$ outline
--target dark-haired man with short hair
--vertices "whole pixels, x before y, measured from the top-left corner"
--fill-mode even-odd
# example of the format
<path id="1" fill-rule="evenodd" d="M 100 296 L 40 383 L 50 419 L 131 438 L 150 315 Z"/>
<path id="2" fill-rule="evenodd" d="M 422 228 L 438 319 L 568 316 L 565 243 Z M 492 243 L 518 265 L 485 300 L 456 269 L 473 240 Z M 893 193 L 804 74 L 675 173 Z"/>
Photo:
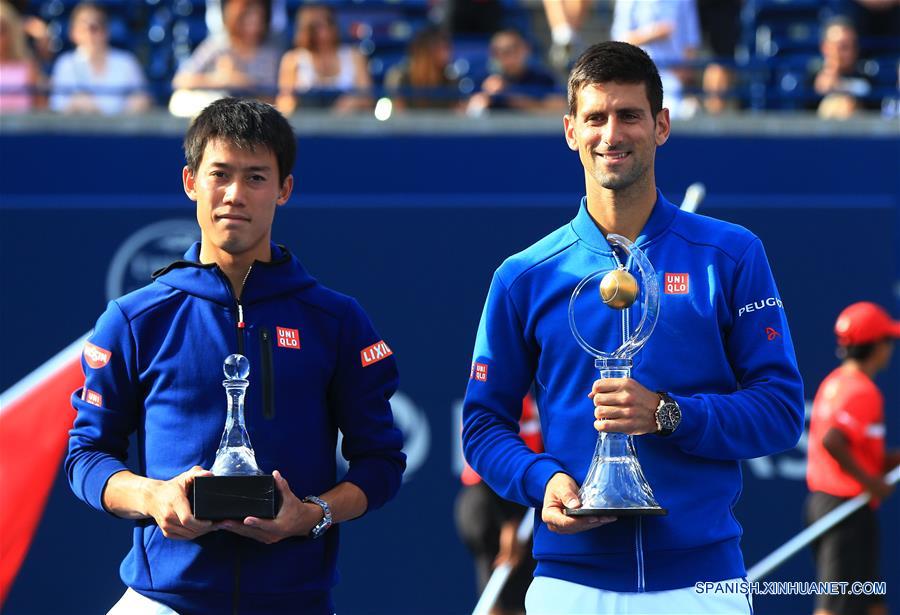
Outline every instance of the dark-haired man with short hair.
<path id="1" fill-rule="evenodd" d="M 670 124 L 658 71 L 646 53 L 628 43 L 608 42 L 590 47 L 577 61 L 569 77 L 569 113 L 564 117 L 565 138 L 583 165 L 586 191 L 574 220 L 503 263 L 493 277 L 479 328 L 463 413 L 463 448 L 470 464 L 499 495 L 538 509 L 533 545 L 537 568 L 525 602 L 528 613 L 751 613 L 749 595 L 739 585 L 746 572 L 739 544 L 742 531 L 732 512 L 741 490 L 740 460 L 775 453 L 795 446 L 803 429 L 803 392 L 784 309 L 760 240 L 742 227 L 678 210 L 655 186 L 655 150 L 669 138 Z M 598 379 L 591 359 L 576 345 L 568 326 L 567 309 L 572 290 L 587 275 L 616 265 L 606 234 L 625 235 L 644 251 L 656 270 L 660 285 L 660 317 L 652 336 L 636 358 L 630 379 Z M 564 509 L 581 507 L 577 489 L 591 462 L 597 437 L 595 430 L 631 434 L 645 475 L 668 516 L 614 518 L 564 515 Z M 538 455 L 527 448 L 516 433 L 521 397 L 534 384 L 546 450 Z M 621 344 L 618 311 L 596 312 L 592 334 L 604 339 L 610 352 Z M 695 592 L 695 583 L 729 581 L 716 592 Z"/>
<path id="2" fill-rule="evenodd" d="M 841 364 L 823 380 L 814 399 L 810 426 L 807 473 L 807 482 L 810 492 L 806 505 L 807 521 L 813 523 L 848 500 L 867 491 L 875 498 L 871 505 L 862 507 L 819 538 L 813 545 L 819 582 L 869 582 L 878 580 L 878 524 L 875 510 L 879 500 L 891 494 L 893 487 L 885 482 L 883 474 L 900 464 L 900 450 L 885 451 L 884 399 L 873 378 L 889 366 L 896 338 L 900 338 L 900 322 L 894 321 L 882 307 L 870 302 L 857 302 L 844 309 L 836 320 L 835 331 Z M 883 596 L 852 595 L 817 595 L 815 615 L 887 614 Z"/>
<path id="3" fill-rule="evenodd" d="M 337 528 L 328 528 L 381 506 L 397 492 L 405 465 L 400 432 L 394 427 L 389 400 L 399 382 L 394 357 L 356 301 L 318 284 L 287 249 L 270 241 L 275 212 L 292 194 L 296 141 L 288 121 L 270 105 L 251 100 L 223 99 L 212 103 L 193 121 L 185 139 L 184 191 L 195 204 L 202 239 L 179 260 L 155 274 L 152 284 L 111 302 L 91 335 L 84 351 L 85 385 L 71 399 L 77 412 L 65 465 L 73 492 L 92 507 L 135 522 L 133 546 L 119 570 L 128 590 L 111 612 L 117 615 L 181 613 L 334 613 L 330 590 L 336 582 Z M 222 386 L 222 361 L 233 352 L 247 356 L 251 365 L 245 419 L 260 468 L 273 473 L 282 504 L 276 518 L 214 522 L 198 520 L 192 514 L 187 495 L 195 477 L 209 474 L 225 422 L 226 399 Z M 338 428 L 343 434 L 342 450 L 350 470 L 338 482 L 335 455 Z M 129 437 L 137 432 L 137 468 L 126 467 Z"/>

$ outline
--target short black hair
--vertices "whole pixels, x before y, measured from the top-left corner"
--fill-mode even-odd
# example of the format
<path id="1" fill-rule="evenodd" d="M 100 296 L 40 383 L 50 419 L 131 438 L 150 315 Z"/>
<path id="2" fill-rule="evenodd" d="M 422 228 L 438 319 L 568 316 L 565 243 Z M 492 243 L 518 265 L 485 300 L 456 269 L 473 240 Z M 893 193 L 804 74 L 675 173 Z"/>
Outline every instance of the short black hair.
<path id="1" fill-rule="evenodd" d="M 850 359 L 858 361 L 865 361 L 874 353 L 876 348 L 883 340 L 864 344 L 838 346 L 837 353 L 838 358 L 845 360 Z"/>
<path id="2" fill-rule="evenodd" d="M 655 117 L 662 108 L 663 88 L 658 69 L 647 53 L 638 47 L 624 42 L 608 41 L 590 46 L 577 60 L 571 71 L 568 81 L 568 93 L 569 115 L 575 116 L 577 109 L 577 97 L 582 88 L 587 85 L 611 82 L 630 84 L 644 83 L 652 112 Z"/>
<path id="3" fill-rule="evenodd" d="M 283 115 L 272 106 L 256 100 L 243 98 L 222 98 L 208 105 L 192 122 L 186 134 L 183 145 L 187 167 L 196 174 L 208 141 L 221 139 L 243 149 L 252 149 L 261 146 L 271 151 L 277 160 L 280 185 L 291 174 L 296 156 L 296 137 L 290 125 Z"/>

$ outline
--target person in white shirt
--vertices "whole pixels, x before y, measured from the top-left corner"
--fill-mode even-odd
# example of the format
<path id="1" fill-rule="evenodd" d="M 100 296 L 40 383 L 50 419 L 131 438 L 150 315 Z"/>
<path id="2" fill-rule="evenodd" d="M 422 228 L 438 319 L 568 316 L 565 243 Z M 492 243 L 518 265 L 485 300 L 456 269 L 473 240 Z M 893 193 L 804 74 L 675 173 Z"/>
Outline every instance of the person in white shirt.
<path id="1" fill-rule="evenodd" d="M 610 38 L 637 46 L 646 52 L 658 67 L 664 90 L 664 107 L 668 108 L 672 117 L 678 118 L 692 115 L 696 107 L 682 94 L 691 77 L 691 71 L 679 65 L 696 57 L 701 40 L 698 14 L 695 0 L 616 0 Z"/>
<path id="2" fill-rule="evenodd" d="M 73 9 L 70 20 L 70 37 L 76 48 L 72 51 L 62 54 L 57 60 L 52 71 L 50 107 L 53 111 L 64 113 L 115 114 L 143 112 L 151 106 L 151 100 L 146 91 L 146 81 L 140 66 L 132 53 L 110 47 L 106 14 L 98 5 L 91 3 L 81 3 Z"/>
<path id="3" fill-rule="evenodd" d="M 373 104 L 370 92 L 372 85 L 366 59 L 358 49 L 341 43 L 334 12 L 330 7 L 322 5 L 302 6 L 297 12 L 294 48 L 285 53 L 280 62 L 278 107 L 284 114 L 291 114 L 300 106 L 330 107 L 334 111 L 340 113 L 369 110 Z"/>

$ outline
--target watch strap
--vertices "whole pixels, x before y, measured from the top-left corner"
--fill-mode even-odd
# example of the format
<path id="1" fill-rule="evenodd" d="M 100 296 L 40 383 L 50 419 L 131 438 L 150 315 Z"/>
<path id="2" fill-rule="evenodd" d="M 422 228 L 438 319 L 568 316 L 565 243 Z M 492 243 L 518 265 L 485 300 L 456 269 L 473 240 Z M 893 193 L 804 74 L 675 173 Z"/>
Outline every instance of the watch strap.
<path id="1" fill-rule="evenodd" d="M 319 537 L 329 529 L 333 523 L 332 513 L 328 503 L 319 497 L 310 495 L 303 498 L 301 502 L 314 504 L 321 507 L 324 513 L 322 520 L 310 530 L 310 537 L 314 539 Z"/>

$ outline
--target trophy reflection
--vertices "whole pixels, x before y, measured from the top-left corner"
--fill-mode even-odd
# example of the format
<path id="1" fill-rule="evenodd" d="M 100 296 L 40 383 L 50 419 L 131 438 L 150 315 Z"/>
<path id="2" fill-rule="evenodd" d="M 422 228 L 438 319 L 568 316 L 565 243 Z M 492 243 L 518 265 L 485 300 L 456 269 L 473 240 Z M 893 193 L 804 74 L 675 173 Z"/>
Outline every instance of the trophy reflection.
<path id="1" fill-rule="evenodd" d="M 659 289 L 655 271 L 643 251 L 626 238 L 615 234 L 608 234 L 607 240 L 612 250 L 615 267 L 593 272 L 581 280 L 571 295 L 568 312 L 570 329 L 579 345 L 593 357 L 601 378 L 630 378 L 634 358 L 648 340 L 657 322 L 659 310 Z M 590 467 L 579 491 L 582 507 L 577 509 L 565 508 L 565 514 L 575 516 L 595 515 L 610 516 L 643 515 L 664 515 L 668 512 L 658 504 L 640 466 L 634 447 L 633 437 L 627 434 L 600 432 Z M 614 350 L 597 348 L 609 336 L 591 337 L 592 343 L 580 331 L 576 321 L 596 320 L 599 310 L 619 310 L 620 332 L 615 336 L 621 340 Z M 638 324 L 632 326 L 633 315 Z"/>
<path id="2" fill-rule="evenodd" d="M 249 382 L 249 362 L 242 354 L 232 354 L 226 358 L 223 367 L 226 378 L 223 382 L 227 398 L 227 411 L 224 431 L 211 470 L 214 476 L 194 478 L 193 505 L 194 516 L 198 519 L 210 520 L 241 519 L 248 516 L 264 518 L 274 518 L 277 512 L 274 478 L 259 469 L 246 427 L 244 417 L 244 401 Z"/>

